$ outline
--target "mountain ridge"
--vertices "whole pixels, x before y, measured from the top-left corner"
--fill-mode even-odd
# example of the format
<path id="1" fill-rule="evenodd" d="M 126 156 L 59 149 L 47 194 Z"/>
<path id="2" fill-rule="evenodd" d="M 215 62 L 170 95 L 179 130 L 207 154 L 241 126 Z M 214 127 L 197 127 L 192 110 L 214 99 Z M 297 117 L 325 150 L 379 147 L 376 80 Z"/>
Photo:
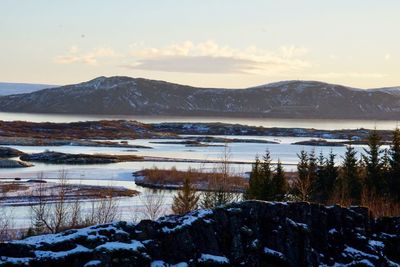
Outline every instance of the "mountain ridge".
<path id="1" fill-rule="evenodd" d="M 34 92 L 40 90 L 50 88 L 54 88 L 58 86 L 56 85 L 45 84 L 25 83 L 18 83 L 4 82 L 0 82 L 0 96 L 7 95 L 18 94 Z"/>
<path id="2" fill-rule="evenodd" d="M 297 118 L 367 119 L 400 119 L 400 87 L 391 87 L 368 89 L 361 89 L 316 81 L 289 80 L 240 89 L 194 87 L 164 81 L 122 76 L 105 77 L 101 76 L 94 79 L 81 83 L 46 89 L 30 93 L 0 97 L 0 111 L 17 112 L 75 114 L 130 115 L 213 116 L 242 117 Z"/>

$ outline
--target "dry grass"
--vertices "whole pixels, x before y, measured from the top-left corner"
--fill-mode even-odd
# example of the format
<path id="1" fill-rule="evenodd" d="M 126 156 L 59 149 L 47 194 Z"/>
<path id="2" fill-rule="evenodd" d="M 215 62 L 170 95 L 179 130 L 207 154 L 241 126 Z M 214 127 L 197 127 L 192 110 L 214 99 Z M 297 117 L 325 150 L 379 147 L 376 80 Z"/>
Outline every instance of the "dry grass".
<path id="1" fill-rule="evenodd" d="M 96 188 L 84 187 L 80 187 L 75 193 L 74 191 L 75 195 L 79 196 L 94 198 L 107 198 L 111 196 L 114 197 L 130 197 L 135 196 L 139 194 L 138 191 L 124 188 L 123 189 L 119 189 L 111 187 L 100 187 Z"/>
<path id="2" fill-rule="evenodd" d="M 396 202 L 391 199 L 387 197 L 379 196 L 373 193 L 363 192 L 361 199 L 361 206 L 363 206 L 368 207 L 373 217 L 377 218 L 380 217 L 385 217 L 400 216 L 400 203 Z"/>
<path id="3" fill-rule="evenodd" d="M 353 205 L 357 205 L 368 208 L 372 216 L 376 218 L 383 217 L 387 217 L 400 216 L 400 203 L 393 200 L 387 197 L 382 196 L 364 191 L 361 196 L 361 200 L 356 202 L 345 195 L 347 194 L 342 194 L 339 192 L 330 199 L 327 204 L 331 205 L 335 204 L 339 205 L 343 207 L 349 207 Z"/>
<path id="4" fill-rule="evenodd" d="M 144 177 L 143 183 L 150 185 L 158 186 L 167 185 L 172 185 L 181 186 L 186 176 L 190 179 L 194 186 L 194 187 L 203 189 L 207 188 L 210 183 L 223 174 L 216 172 L 203 172 L 199 170 L 191 169 L 184 171 L 180 171 L 173 167 L 170 169 L 159 169 L 155 167 L 150 169 L 145 169 L 136 174 Z M 228 178 L 232 187 L 236 191 L 242 191 L 247 188 L 248 184 L 248 180 L 246 178 L 236 175 L 230 175 Z"/>
<path id="5" fill-rule="evenodd" d="M 22 191 L 28 189 L 28 186 L 26 185 L 22 185 L 21 183 L 11 182 L 1 182 L 0 185 L 0 193 L 4 194 L 5 193 L 9 193 L 13 192 Z"/>

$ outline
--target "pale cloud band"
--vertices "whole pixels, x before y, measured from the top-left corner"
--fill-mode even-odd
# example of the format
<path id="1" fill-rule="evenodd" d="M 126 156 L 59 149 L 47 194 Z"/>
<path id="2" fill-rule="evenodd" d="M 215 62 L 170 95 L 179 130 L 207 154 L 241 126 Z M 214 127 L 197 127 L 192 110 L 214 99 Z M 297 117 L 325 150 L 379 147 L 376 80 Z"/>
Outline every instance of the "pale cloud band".
<path id="1" fill-rule="evenodd" d="M 104 47 L 100 47 L 96 48 L 91 51 L 84 53 L 80 52 L 79 48 L 76 46 L 71 46 L 67 53 L 59 56 L 55 57 L 55 62 L 60 64 L 64 64 L 81 63 L 91 65 L 98 65 L 99 60 L 109 58 L 116 58 L 119 54 L 114 51 L 113 49 Z"/>
<path id="2" fill-rule="evenodd" d="M 128 68 L 154 71 L 177 72 L 204 73 L 242 73 L 267 74 L 278 73 L 284 71 L 296 70 L 309 67 L 312 64 L 302 58 L 306 51 L 306 49 L 292 46 L 288 47 L 282 47 L 275 51 L 259 49 L 253 46 L 243 49 L 237 49 L 227 46 L 221 46 L 212 41 L 208 41 L 195 44 L 189 41 L 178 44 L 174 44 L 160 48 L 145 48 L 141 46 L 133 45 L 130 53 L 135 61 L 130 64 L 122 65 Z"/>
<path id="3" fill-rule="evenodd" d="M 149 48 L 142 45 L 132 45 L 127 53 L 119 53 L 110 48 L 99 47 L 87 52 L 80 52 L 79 47 L 73 46 L 67 52 L 54 58 L 57 64 L 74 64 L 78 63 L 90 65 L 98 65 L 100 61 L 118 58 L 117 65 L 125 68 L 152 71 L 195 73 L 239 73 L 262 74 L 272 74 L 294 70 L 301 70 L 311 66 L 311 63 L 307 61 L 303 58 L 307 51 L 305 48 L 290 46 L 283 46 L 274 51 L 262 49 L 252 46 L 242 49 L 238 49 L 227 46 L 222 46 L 212 41 L 201 42 L 196 44 L 187 40 L 186 42 L 174 44 L 159 48 L 153 47 Z"/>
<path id="4" fill-rule="evenodd" d="M 220 45 L 213 41 L 194 43 L 190 41 L 159 47 L 149 47 L 142 44 L 132 44 L 126 51 L 120 52 L 108 47 L 98 47 L 88 51 L 82 51 L 76 46 L 71 46 L 67 52 L 54 58 L 55 62 L 59 64 L 83 64 L 93 66 L 109 66 L 118 67 L 130 70 L 137 70 L 153 72 L 207 74 L 237 74 L 256 75 L 262 77 L 300 77 L 304 79 L 331 80 L 347 78 L 368 79 L 380 79 L 388 76 L 382 73 L 342 72 L 318 72 L 319 66 L 307 59 L 308 53 L 306 48 L 294 46 L 282 46 L 274 50 L 262 49 L 252 46 L 241 49 Z"/>

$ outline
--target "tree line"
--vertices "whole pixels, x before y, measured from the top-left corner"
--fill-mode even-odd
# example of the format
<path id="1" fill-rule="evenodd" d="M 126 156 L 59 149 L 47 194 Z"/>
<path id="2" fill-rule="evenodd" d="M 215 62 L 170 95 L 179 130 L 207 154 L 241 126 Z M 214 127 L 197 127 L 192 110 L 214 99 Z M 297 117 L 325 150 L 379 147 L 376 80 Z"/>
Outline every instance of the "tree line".
<path id="1" fill-rule="evenodd" d="M 314 150 L 308 153 L 303 149 L 298 155 L 297 176 L 288 181 L 279 159 L 276 167 L 271 166 L 271 155 L 268 150 L 262 160 L 257 157 L 252 167 L 249 180 L 249 186 L 244 195 L 244 199 L 255 199 L 272 201 L 291 200 L 309 201 L 327 204 L 365 204 L 367 200 L 379 198 L 398 203 L 400 199 L 400 129 L 395 129 L 389 148 L 383 149 L 381 138 L 376 130 L 371 131 L 367 141 L 367 146 L 359 156 L 350 141 L 347 147 L 340 166 L 335 164 L 337 156 L 332 151 L 325 157 L 322 153 L 317 156 Z"/>
<path id="2" fill-rule="evenodd" d="M 340 164 L 336 164 L 338 156 L 331 151 L 327 156 L 322 154 L 316 155 L 315 150 L 308 152 L 302 150 L 298 155 L 297 172 L 290 175 L 286 173 L 280 160 L 276 164 L 272 164 L 272 158 L 268 149 L 262 158 L 256 157 L 250 173 L 248 186 L 242 196 L 243 199 L 253 199 L 269 201 L 306 201 L 326 204 L 359 205 L 367 206 L 378 216 L 396 214 L 400 213 L 400 129 L 395 129 L 389 148 L 382 148 L 383 141 L 376 130 L 371 131 L 367 141 L 367 145 L 359 156 L 350 139 Z M 189 176 L 184 179 L 182 188 L 174 198 L 171 210 L 176 214 L 182 214 L 198 208 L 211 208 L 242 199 L 230 192 L 229 181 L 226 168 L 227 164 L 226 160 L 221 176 L 211 183 L 208 191 L 200 193 L 193 187 Z"/>

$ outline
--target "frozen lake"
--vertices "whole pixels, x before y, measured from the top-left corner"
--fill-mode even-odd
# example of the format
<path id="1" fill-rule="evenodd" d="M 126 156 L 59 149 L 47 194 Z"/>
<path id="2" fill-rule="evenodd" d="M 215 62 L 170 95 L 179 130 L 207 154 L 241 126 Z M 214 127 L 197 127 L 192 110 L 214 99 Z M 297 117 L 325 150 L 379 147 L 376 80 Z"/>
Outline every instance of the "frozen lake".
<path id="1" fill-rule="evenodd" d="M 0 179 L 12 179 L 18 177 L 24 179 L 36 178 L 41 171 L 49 181 L 54 181 L 61 169 L 67 170 L 69 182 L 93 185 L 115 185 L 137 190 L 146 194 L 153 194 L 153 191 L 136 185 L 133 179 L 132 173 L 143 169 L 155 166 L 159 168 L 168 168 L 175 167 L 179 170 L 185 170 L 191 167 L 208 171 L 216 167 L 216 163 L 170 162 L 121 162 L 121 163 L 86 165 L 71 165 L 34 163 L 34 167 L 18 169 L 0 169 Z M 363 128 L 394 129 L 398 123 L 394 121 L 374 121 L 328 120 L 305 120 L 273 119 L 244 119 L 226 118 L 160 117 L 122 116 L 74 116 L 31 114 L 11 113 L 0 113 L 0 120 L 24 120 L 38 122 L 48 121 L 55 122 L 65 122 L 108 119 L 131 119 L 149 123 L 168 122 L 214 122 L 237 123 L 256 126 L 273 127 L 295 127 L 325 129 L 348 129 Z M 237 136 L 226 136 L 230 138 L 243 138 L 258 139 L 279 142 L 279 144 L 251 143 L 228 143 L 231 161 L 241 162 L 243 164 L 231 164 L 232 169 L 239 174 L 244 174 L 251 170 L 251 164 L 254 160 L 256 155 L 262 156 L 267 148 L 271 153 L 273 161 L 281 160 L 286 171 L 292 171 L 296 169 L 297 160 L 297 154 L 303 149 L 309 152 L 314 149 L 317 156 L 321 151 L 325 156 L 332 150 L 337 156 L 337 163 L 341 162 L 346 147 L 317 147 L 297 145 L 291 143 L 312 139 L 301 137 Z M 197 160 L 220 160 L 223 154 L 224 148 L 220 146 L 190 147 L 179 144 L 157 144 L 152 142 L 164 142 L 177 140 L 138 139 L 136 140 L 121 140 L 133 145 L 141 145 L 153 147 L 150 149 L 137 149 L 110 147 L 62 146 L 57 147 L 35 146 L 9 146 L 27 153 L 36 153 L 49 150 L 67 153 L 78 153 L 93 154 L 97 153 L 112 154 L 131 154 L 135 155 Z M 134 197 L 125 197 L 118 200 L 121 213 L 121 219 L 130 220 L 134 217 L 135 211 L 142 208 L 143 204 L 139 196 Z M 6 207 L 6 209 L 14 215 L 14 228 L 28 227 L 30 222 L 30 208 L 26 206 Z M 166 208 L 171 204 L 174 191 L 162 191 L 164 195 Z M 363 152 L 363 146 L 355 146 L 357 152 Z M 90 207 L 90 202 L 85 202 L 84 209 Z M 223 145 L 220 143 L 211 143 L 211 145 Z"/>
<path id="2" fill-rule="evenodd" d="M 16 177 L 25 179 L 36 178 L 41 171 L 49 181 L 55 181 L 61 169 L 67 170 L 69 182 L 74 183 L 93 185 L 106 185 L 123 186 L 130 189 L 134 189 L 147 194 L 154 194 L 153 190 L 143 188 L 135 184 L 132 173 L 141 169 L 155 166 L 159 168 L 170 168 L 174 166 L 179 170 L 185 170 L 190 167 L 199 168 L 205 171 L 209 171 L 216 167 L 217 163 L 166 162 L 123 162 L 119 163 L 88 165 L 70 165 L 35 163 L 33 167 L 18 169 L 0 169 L 0 179 L 12 179 Z M 49 147 L 43 146 L 10 146 L 27 153 L 35 153 L 50 150 L 67 153 L 80 153 L 93 154 L 97 153 L 116 154 L 132 154 L 137 155 L 199 160 L 220 160 L 225 148 L 220 146 L 196 147 L 189 147 L 179 144 L 156 144 L 151 142 L 164 141 L 177 141 L 173 140 L 139 139 L 137 140 L 126 140 L 129 144 L 149 146 L 153 149 L 134 149 L 138 151 L 129 151 L 125 148 L 70 146 Z M 310 138 L 296 137 L 271 137 L 247 136 L 251 138 L 274 141 L 279 141 L 279 144 L 250 143 L 229 143 L 230 160 L 243 162 L 245 164 L 232 164 L 232 169 L 240 175 L 251 170 L 251 165 L 256 155 L 262 156 L 267 148 L 271 153 L 274 163 L 279 158 L 283 163 L 286 171 L 292 171 L 296 169 L 297 155 L 303 148 L 307 151 L 315 150 L 316 154 L 322 153 L 326 156 L 331 150 L 337 155 L 337 162 L 340 163 L 346 147 L 319 147 L 292 145 L 293 142 L 308 140 Z M 119 198 L 119 206 L 122 220 L 131 220 L 143 206 L 140 196 Z M 30 222 L 30 208 L 26 206 L 6 207 L 6 209 L 14 215 L 14 227 L 28 227 Z M 167 210 L 172 201 L 173 191 L 163 190 Z M 354 146 L 358 152 L 362 152 L 364 146 Z M 89 209 L 91 202 L 85 202 L 84 209 Z M 214 145 L 221 145 L 219 142 Z"/>
<path id="3" fill-rule="evenodd" d="M 119 163 L 88 165 L 74 165 L 54 164 L 34 163 L 33 167 L 18 169 L 0 169 L 0 178 L 35 178 L 38 172 L 43 172 L 47 178 L 55 178 L 60 169 L 65 169 L 68 173 L 70 179 L 76 179 L 111 180 L 109 181 L 122 180 L 127 181 L 132 180 L 132 173 L 141 169 L 156 166 L 159 168 L 169 168 L 174 166 L 180 170 L 185 170 L 189 167 L 200 168 L 207 170 L 214 168 L 216 164 L 212 163 L 174 162 L 121 162 Z M 161 140 L 155 139 L 138 139 L 136 140 L 126 140 L 129 144 L 149 146 L 153 149 L 130 149 L 118 147 L 98 147 L 76 146 L 9 146 L 27 153 L 36 153 L 48 150 L 66 153 L 73 153 L 94 154 L 98 153 L 109 154 L 130 154 L 142 156 L 147 156 L 173 158 L 187 160 L 196 160 L 200 161 L 215 160 L 220 160 L 224 151 L 224 147 L 218 146 L 190 147 L 180 144 L 168 144 L 152 143 L 159 142 L 177 141 L 165 139 Z M 303 149 L 310 152 L 314 150 L 317 155 L 321 152 L 326 156 L 331 150 L 337 155 L 337 161 L 339 164 L 345 151 L 345 147 L 330 146 L 312 147 L 314 146 L 293 145 L 292 143 L 300 141 L 309 140 L 309 138 L 297 137 L 264 137 L 249 136 L 245 138 L 250 138 L 274 141 L 279 141 L 279 144 L 252 143 L 229 143 L 228 145 L 231 161 L 240 162 L 244 164 L 232 164 L 232 168 L 239 173 L 247 172 L 251 170 L 251 164 L 257 155 L 262 156 L 268 148 L 275 163 L 279 158 L 287 171 L 295 170 L 298 159 L 297 154 Z M 354 146 L 358 152 L 363 152 L 363 146 Z M 221 143 L 211 143 L 211 145 L 221 145 Z M 228 136 L 233 138 L 236 136 Z"/>

